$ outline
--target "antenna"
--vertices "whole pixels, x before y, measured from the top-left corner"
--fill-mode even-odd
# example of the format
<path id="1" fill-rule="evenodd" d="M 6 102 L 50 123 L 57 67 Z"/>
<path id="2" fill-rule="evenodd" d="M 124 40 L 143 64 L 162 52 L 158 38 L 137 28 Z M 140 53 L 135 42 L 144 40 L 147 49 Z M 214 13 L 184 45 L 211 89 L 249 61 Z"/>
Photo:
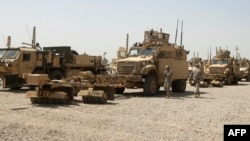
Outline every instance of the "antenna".
<path id="1" fill-rule="evenodd" d="M 32 48 L 36 48 L 36 27 L 34 25 L 33 30 L 32 43 Z"/>
<path id="2" fill-rule="evenodd" d="M 129 34 L 127 32 L 126 39 L 126 55 L 128 52 L 128 46 L 129 38 Z"/>
<path id="3" fill-rule="evenodd" d="M 11 36 L 8 36 L 7 40 L 7 44 L 6 44 L 9 49 L 11 45 Z"/>
<path id="4" fill-rule="evenodd" d="M 177 25 L 175 38 L 175 46 L 176 44 L 177 36 L 178 32 L 178 28 L 179 18 L 177 21 Z"/>
<path id="5" fill-rule="evenodd" d="M 181 37 L 180 46 L 182 47 L 183 34 L 183 22 L 182 20 L 181 29 Z"/>
<path id="6" fill-rule="evenodd" d="M 210 45 L 210 53 L 209 60 L 211 60 L 211 52 L 212 50 Z"/>
<path id="7" fill-rule="evenodd" d="M 31 37 L 29 29 L 27 23 L 26 25 L 26 29 L 28 33 L 29 37 L 30 41 L 31 39 Z"/>
<path id="8" fill-rule="evenodd" d="M 236 51 L 236 59 L 239 59 L 239 52 L 238 54 L 239 47 L 237 45 L 235 49 Z"/>

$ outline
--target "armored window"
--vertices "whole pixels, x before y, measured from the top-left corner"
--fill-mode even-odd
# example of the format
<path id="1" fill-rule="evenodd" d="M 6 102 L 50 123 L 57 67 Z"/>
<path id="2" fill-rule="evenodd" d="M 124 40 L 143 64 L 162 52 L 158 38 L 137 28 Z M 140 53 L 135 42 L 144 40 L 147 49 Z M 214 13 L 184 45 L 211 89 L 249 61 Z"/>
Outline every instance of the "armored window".
<path id="1" fill-rule="evenodd" d="M 6 53 L 5 58 L 7 58 L 12 59 L 10 58 L 15 58 L 17 54 L 19 51 L 17 50 L 8 50 Z"/>
<path id="2" fill-rule="evenodd" d="M 163 34 L 158 34 L 158 39 L 163 39 Z"/>
<path id="3" fill-rule="evenodd" d="M 139 56 L 141 52 L 141 48 L 130 48 L 129 55 L 129 57 L 134 57 Z"/>
<path id="4" fill-rule="evenodd" d="M 119 53 L 120 58 L 121 57 L 125 57 L 126 56 L 126 52 L 122 51 L 120 52 Z"/>
<path id="5" fill-rule="evenodd" d="M 174 52 L 170 51 L 161 51 L 157 56 L 157 58 L 162 59 L 167 59 L 172 58 L 173 54 L 172 53 Z"/>
<path id="6" fill-rule="evenodd" d="M 1 59 L 4 55 L 6 51 L 7 50 L 0 50 L 0 57 Z"/>
<path id="7" fill-rule="evenodd" d="M 30 61 L 31 56 L 30 58 L 31 55 L 29 54 L 23 54 L 23 61 Z"/>
<path id="8" fill-rule="evenodd" d="M 176 51 L 176 55 L 179 56 L 183 56 L 182 51 Z"/>
<path id="9" fill-rule="evenodd" d="M 155 51 L 155 49 L 153 48 L 146 48 L 145 50 L 144 48 L 143 55 L 149 56 L 152 55 Z"/>

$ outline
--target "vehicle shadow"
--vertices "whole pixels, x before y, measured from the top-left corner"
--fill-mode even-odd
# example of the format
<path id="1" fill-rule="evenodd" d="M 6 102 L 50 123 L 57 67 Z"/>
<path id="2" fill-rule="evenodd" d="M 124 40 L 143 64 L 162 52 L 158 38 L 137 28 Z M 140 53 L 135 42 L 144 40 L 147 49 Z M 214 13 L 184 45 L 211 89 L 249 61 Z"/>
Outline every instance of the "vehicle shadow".
<path id="1" fill-rule="evenodd" d="M 2 88 L 1 87 L 0 92 L 8 92 L 16 94 L 24 94 L 29 90 L 27 89 L 12 89 L 6 88 Z"/>
<path id="2" fill-rule="evenodd" d="M 142 92 L 128 92 L 121 94 L 115 94 L 115 99 L 127 99 L 135 97 L 150 98 L 161 98 L 166 97 L 166 92 L 162 90 L 160 90 L 157 95 L 150 96 L 146 95 Z M 192 98 L 192 96 L 196 96 L 195 95 L 193 91 L 186 91 L 184 92 L 180 92 L 176 93 L 178 92 L 172 93 L 174 94 L 169 97 L 179 99 L 182 98 Z M 207 92 L 200 92 L 201 95 L 208 94 Z"/>
<path id="3" fill-rule="evenodd" d="M 74 101 L 71 105 L 81 106 L 80 105 L 80 104 L 93 105 L 115 105 L 119 104 L 113 101 L 115 100 L 108 100 L 107 103 L 102 103 L 104 104 L 100 103 L 85 103 L 81 100 L 78 99 L 74 99 Z"/>

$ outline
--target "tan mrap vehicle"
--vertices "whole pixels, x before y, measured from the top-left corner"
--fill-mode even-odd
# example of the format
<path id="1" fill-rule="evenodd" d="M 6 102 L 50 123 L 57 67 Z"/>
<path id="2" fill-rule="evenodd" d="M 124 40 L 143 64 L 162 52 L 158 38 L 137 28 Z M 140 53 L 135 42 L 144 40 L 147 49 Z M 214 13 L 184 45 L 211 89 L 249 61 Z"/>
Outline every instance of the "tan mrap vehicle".
<path id="1" fill-rule="evenodd" d="M 216 56 L 215 56 L 211 59 L 211 63 L 208 67 L 208 74 L 207 74 L 210 79 L 212 79 L 211 84 L 213 85 L 217 85 L 217 83 L 214 84 L 213 82 L 218 82 L 226 84 L 238 84 L 238 82 L 240 75 L 240 67 L 237 60 L 231 57 L 230 56 L 230 51 L 226 50 L 222 50 L 220 49 L 216 52 Z"/>
<path id="2" fill-rule="evenodd" d="M 184 46 L 178 46 L 174 44 L 169 43 L 169 34 L 165 33 L 151 30 L 152 31 L 145 31 L 143 44 L 137 43 L 132 47 L 130 49 L 125 59 L 119 59 L 117 62 L 117 67 L 118 75 L 122 75 L 125 76 L 125 84 L 126 88 L 143 88 L 144 94 L 149 95 L 153 95 L 157 94 L 160 87 L 164 85 L 164 81 L 165 77 L 164 76 L 165 66 L 169 65 L 173 71 L 173 77 L 172 90 L 175 92 L 184 92 L 186 88 L 186 81 L 188 78 L 188 68 L 187 55 L 189 52 L 184 49 Z"/>
<path id="3" fill-rule="evenodd" d="M 210 62 L 210 59 L 204 60 L 201 59 L 203 58 L 196 57 L 192 57 L 190 61 L 189 59 L 189 73 L 191 73 L 195 68 L 196 64 L 200 65 L 201 67 L 202 72 L 203 70 L 203 80 L 200 81 L 200 87 L 207 88 L 212 84 L 214 84 L 211 86 L 216 87 L 223 87 L 223 83 L 220 80 L 208 75 Z M 195 86 L 195 84 L 193 80 L 191 79 L 190 78 L 189 82 L 191 86 Z"/>
<path id="4" fill-rule="evenodd" d="M 126 55 L 126 48 L 124 47 L 119 47 L 118 51 L 117 52 L 117 58 L 112 58 L 110 66 L 111 68 L 111 74 L 116 74 L 117 72 L 117 61 L 120 59 L 124 58 Z"/>
<path id="5" fill-rule="evenodd" d="M 250 60 L 249 60 L 245 58 L 242 59 L 242 57 L 239 61 L 240 67 L 240 72 L 241 76 L 240 76 L 239 80 L 245 79 L 246 81 L 250 81 Z"/>

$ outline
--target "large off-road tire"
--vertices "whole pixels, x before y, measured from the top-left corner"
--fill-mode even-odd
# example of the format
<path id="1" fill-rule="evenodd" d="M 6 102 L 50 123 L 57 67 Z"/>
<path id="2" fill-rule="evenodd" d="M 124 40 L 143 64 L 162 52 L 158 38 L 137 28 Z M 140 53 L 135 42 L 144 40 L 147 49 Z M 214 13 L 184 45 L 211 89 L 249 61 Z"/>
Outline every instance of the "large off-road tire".
<path id="1" fill-rule="evenodd" d="M 31 74 L 44 74 L 43 70 L 41 69 L 37 69 Z"/>
<path id="2" fill-rule="evenodd" d="M 10 88 L 13 90 L 19 90 L 20 89 L 26 84 L 26 80 L 22 78 L 18 78 L 18 84 L 16 85 L 11 86 Z"/>
<path id="3" fill-rule="evenodd" d="M 249 82 L 250 80 L 250 74 L 248 74 L 245 79 L 247 79 L 245 80 Z"/>
<path id="4" fill-rule="evenodd" d="M 184 80 L 176 80 L 178 81 L 174 81 L 172 84 L 172 91 L 175 92 L 185 92 L 186 88 L 186 81 Z"/>
<path id="5" fill-rule="evenodd" d="M 233 84 L 237 85 L 239 80 L 237 76 L 236 75 L 233 79 L 232 84 Z"/>
<path id="6" fill-rule="evenodd" d="M 159 89 L 158 88 L 158 82 L 156 77 L 152 75 L 148 75 L 150 76 L 147 76 L 145 82 L 143 84 L 143 90 L 144 94 L 149 95 L 155 95 L 157 94 Z"/>
<path id="7" fill-rule="evenodd" d="M 60 80 L 65 77 L 64 73 L 60 70 L 53 70 L 49 73 L 51 74 L 49 75 L 51 80 Z"/>
<path id="8" fill-rule="evenodd" d="M 120 88 L 115 88 L 115 94 L 123 94 L 123 93 L 125 89 L 125 87 L 118 87 Z"/>
<path id="9" fill-rule="evenodd" d="M 232 79 L 230 75 L 228 75 L 225 80 L 224 83 L 224 84 L 228 85 L 232 84 Z"/>

